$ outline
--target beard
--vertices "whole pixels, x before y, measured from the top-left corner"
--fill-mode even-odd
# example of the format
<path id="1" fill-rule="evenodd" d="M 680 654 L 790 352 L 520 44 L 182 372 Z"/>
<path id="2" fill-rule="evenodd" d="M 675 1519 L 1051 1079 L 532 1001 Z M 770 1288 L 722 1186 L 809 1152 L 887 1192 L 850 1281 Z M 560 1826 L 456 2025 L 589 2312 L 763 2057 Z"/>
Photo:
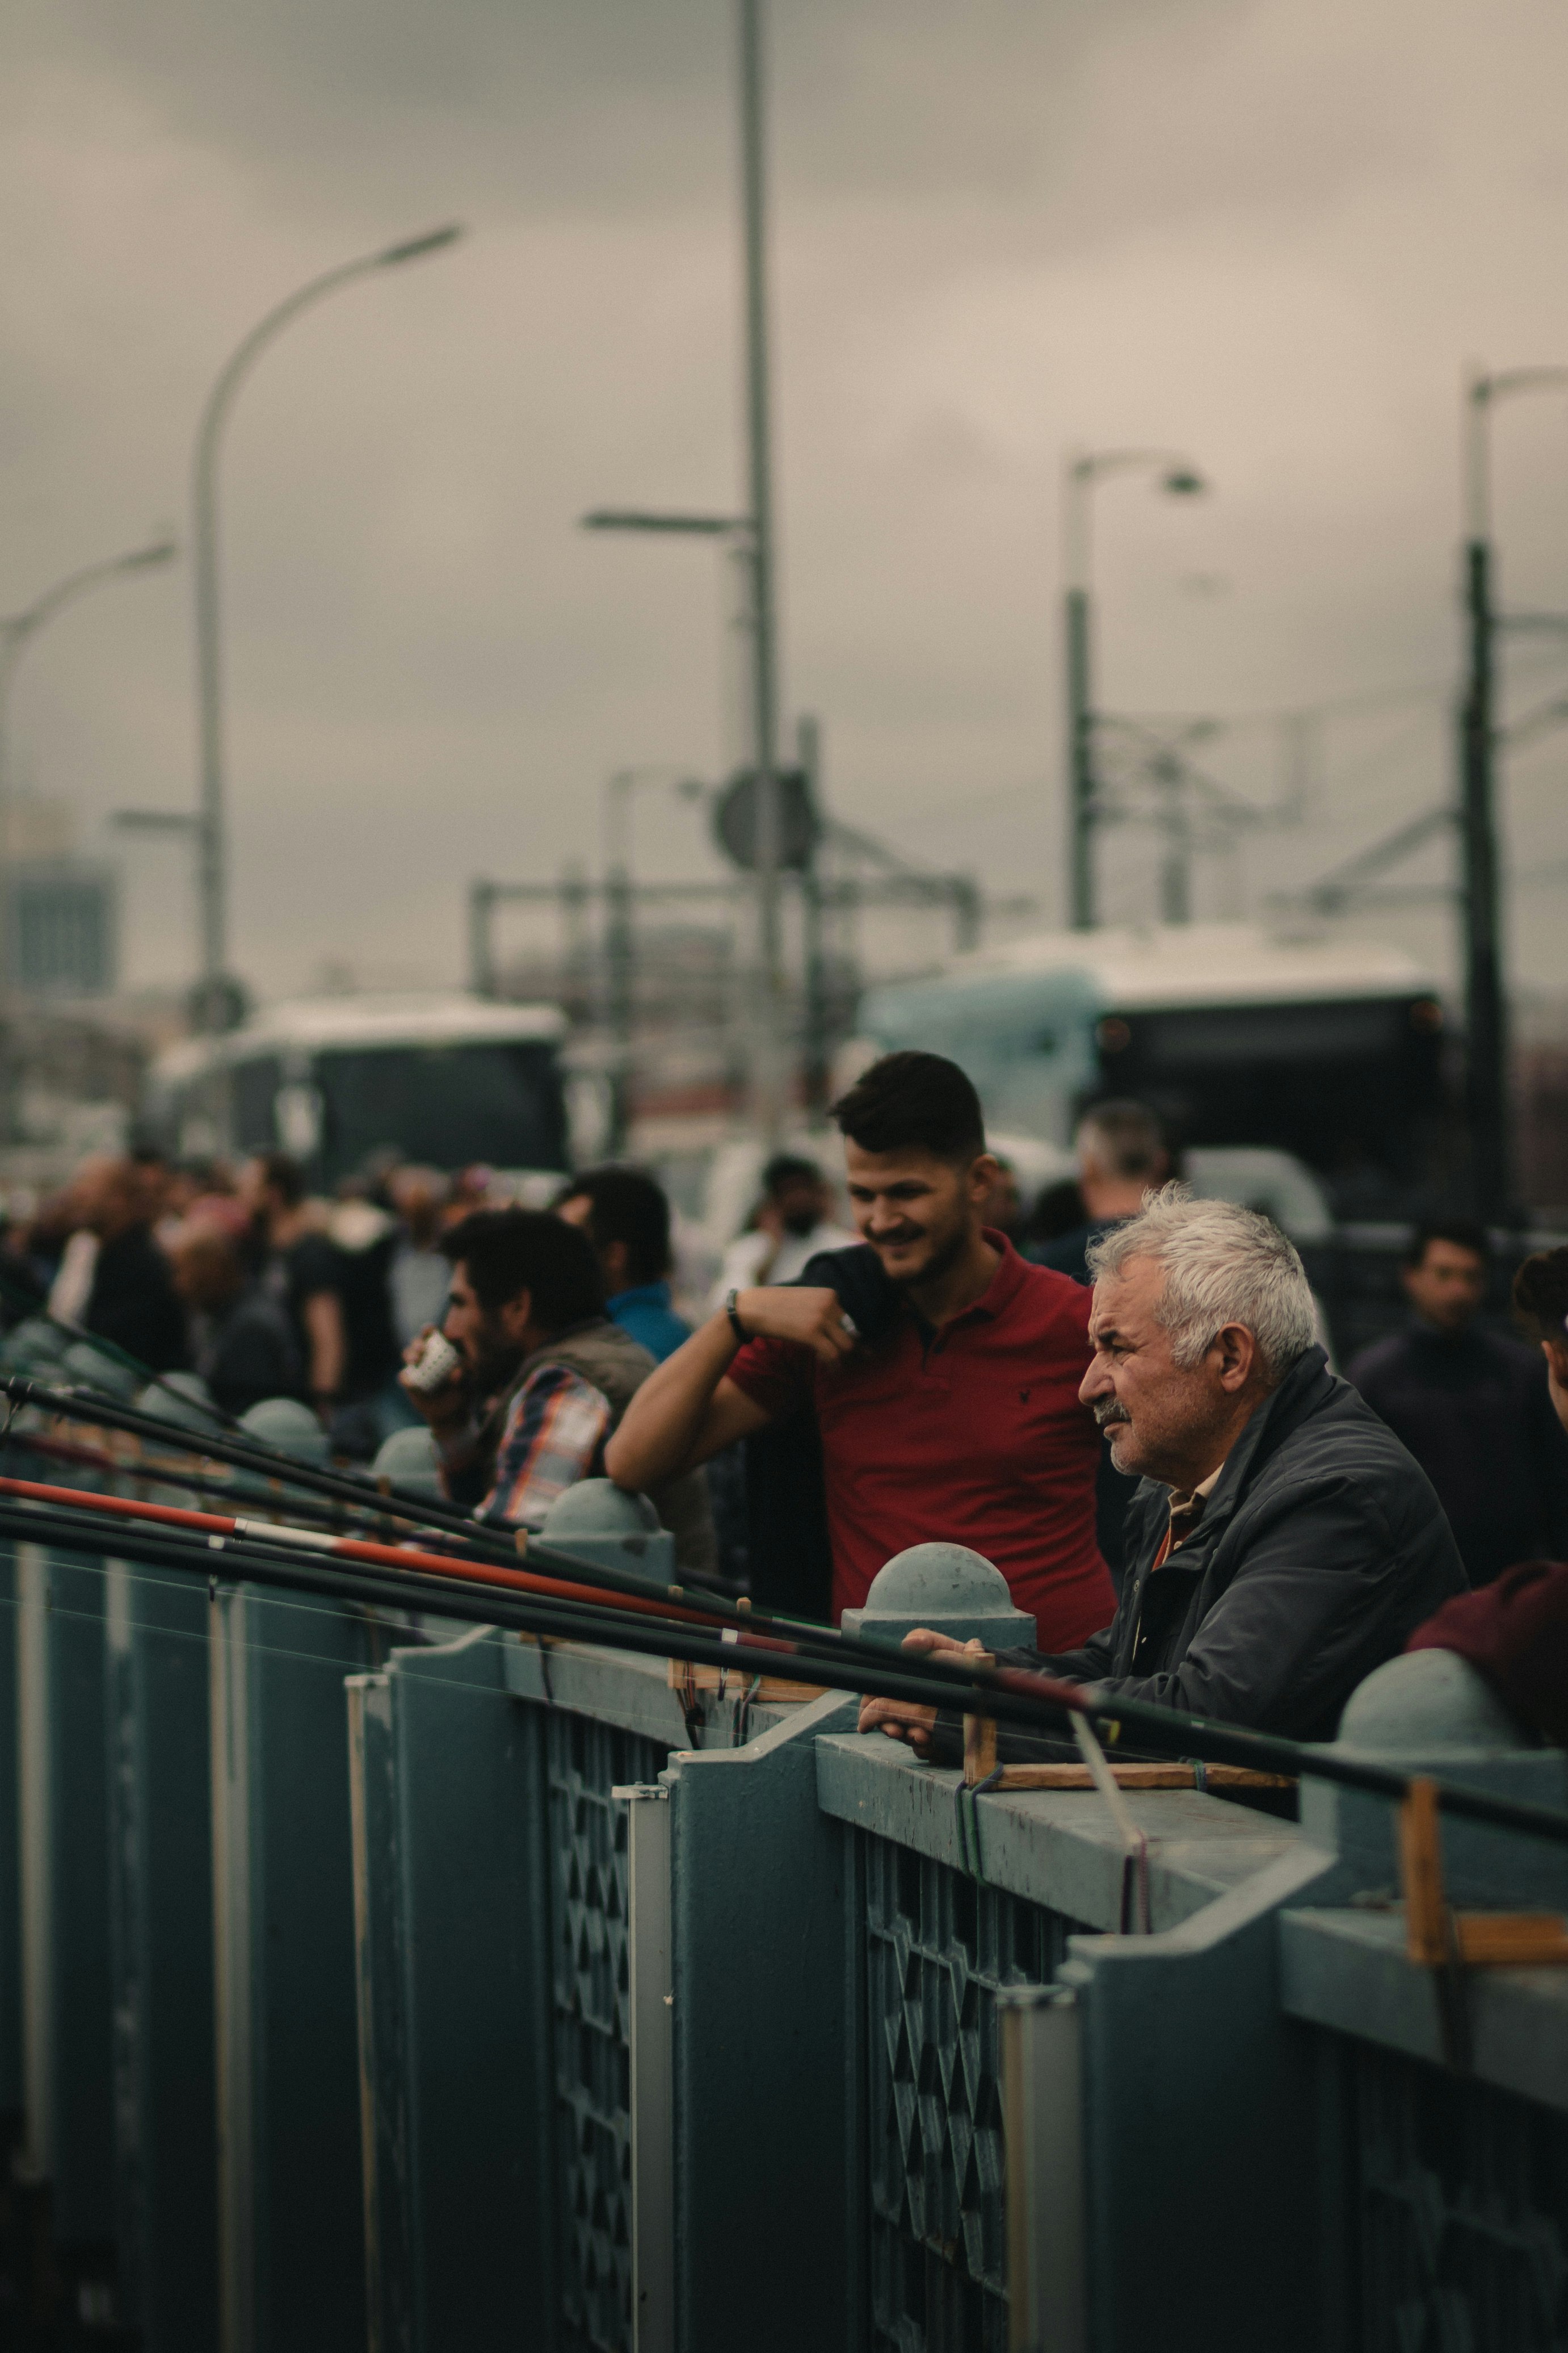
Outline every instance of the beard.
<path id="1" fill-rule="evenodd" d="M 968 1242 L 968 1228 L 962 1225 L 946 1236 L 931 1239 L 929 1255 L 919 1270 L 899 1274 L 889 1273 L 889 1279 L 899 1288 L 911 1288 L 940 1281 L 957 1262 Z"/>

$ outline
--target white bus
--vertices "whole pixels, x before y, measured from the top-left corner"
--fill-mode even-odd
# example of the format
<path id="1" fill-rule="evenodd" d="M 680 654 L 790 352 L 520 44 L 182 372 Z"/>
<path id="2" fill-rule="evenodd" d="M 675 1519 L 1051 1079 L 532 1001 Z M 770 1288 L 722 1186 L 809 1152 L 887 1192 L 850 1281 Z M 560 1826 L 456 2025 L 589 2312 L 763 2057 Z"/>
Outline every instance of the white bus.
<path id="1" fill-rule="evenodd" d="M 972 1075 L 994 1129 L 1067 1144 L 1079 1109 L 1095 1098 L 1133 1096 L 1161 1112 L 1180 1145 L 1284 1151 L 1315 1171 L 1349 1214 L 1376 1214 L 1371 1204 L 1417 1189 L 1451 1145 L 1451 1084 L 1442 1007 L 1431 976 L 1394 947 L 1327 938 L 1278 938 L 1246 923 L 1047 934 L 955 959 L 932 977 L 871 989 L 861 1002 L 858 1026 L 879 1050 L 912 1046 L 949 1055 Z"/>
<path id="2" fill-rule="evenodd" d="M 282 1148 L 303 1162 L 313 1187 L 328 1191 L 381 1151 L 448 1171 L 482 1162 L 520 1178 L 562 1175 L 570 1164 L 560 1054 L 567 1026 L 563 1013 L 550 1005 L 496 1005 L 456 993 L 439 996 L 362 996 L 283 1002 L 261 1011 L 231 1032 L 184 1041 L 158 1057 L 150 1073 L 142 1124 L 150 1137 L 181 1158 Z"/>

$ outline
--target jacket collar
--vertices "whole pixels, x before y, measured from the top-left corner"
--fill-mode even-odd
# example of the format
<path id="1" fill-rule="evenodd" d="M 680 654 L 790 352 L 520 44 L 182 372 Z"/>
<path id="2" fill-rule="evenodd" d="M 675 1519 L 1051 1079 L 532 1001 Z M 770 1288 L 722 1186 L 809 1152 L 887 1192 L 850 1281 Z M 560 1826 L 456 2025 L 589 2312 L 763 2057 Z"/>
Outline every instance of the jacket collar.
<path id="1" fill-rule="evenodd" d="M 1235 1511 L 1252 1476 L 1290 1432 L 1325 1401 L 1334 1383 L 1323 1347 L 1315 1344 L 1303 1352 L 1278 1387 L 1255 1410 L 1221 1468 L 1202 1518 L 1204 1531 L 1222 1524 Z"/>

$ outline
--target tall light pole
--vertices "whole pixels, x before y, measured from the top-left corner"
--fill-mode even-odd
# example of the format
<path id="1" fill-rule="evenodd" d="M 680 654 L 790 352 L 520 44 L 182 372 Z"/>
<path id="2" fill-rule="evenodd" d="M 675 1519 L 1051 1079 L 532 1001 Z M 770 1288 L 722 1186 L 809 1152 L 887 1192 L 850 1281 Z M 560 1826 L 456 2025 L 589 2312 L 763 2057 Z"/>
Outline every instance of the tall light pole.
<path id="1" fill-rule="evenodd" d="M 1179 454 L 1159 449 L 1129 449 L 1075 454 L 1067 460 L 1064 478 L 1064 513 L 1066 586 L 1064 619 L 1068 749 L 1069 919 L 1073 929 L 1091 929 L 1098 920 L 1093 837 L 1098 816 L 1091 629 L 1091 521 L 1093 491 L 1107 477 L 1128 472 L 1156 475 L 1158 487 L 1171 496 L 1200 495 L 1208 487 L 1200 474 Z"/>
<path id="2" fill-rule="evenodd" d="M 264 349 L 299 315 L 340 288 L 362 278 L 450 247 L 463 232 L 451 224 L 339 266 L 312 280 L 269 311 L 237 346 L 214 385 L 201 416 L 195 452 L 193 502 L 195 618 L 199 720 L 200 785 L 198 850 L 201 923 L 201 1028 L 222 1027 L 226 963 L 226 861 L 217 501 L 217 460 L 222 432 L 239 386 Z"/>
<path id="3" fill-rule="evenodd" d="M 782 911 L 782 835 L 778 745 L 777 619 L 774 585 L 766 215 L 766 167 L 763 0 L 737 0 L 738 61 L 744 302 L 744 356 L 748 510 L 743 517 L 658 515 L 609 510 L 583 518 L 586 528 L 696 533 L 727 538 L 744 560 L 748 580 L 752 759 L 756 797 L 754 873 L 759 1003 L 752 1058 L 752 1114 L 765 1143 L 776 1144 L 786 1109 L 785 1008 Z"/>
<path id="4" fill-rule="evenodd" d="M 784 1004 L 781 893 L 781 817 L 777 744 L 778 712 L 768 331 L 763 0 L 738 0 L 744 273 L 750 545 L 752 574 L 752 735 L 757 801 L 755 876 L 759 940 L 760 1031 L 753 1090 L 757 1124 L 767 1145 L 777 1144 L 785 1111 Z"/>
<path id="5" fill-rule="evenodd" d="M 1568 367 L 1533 367 L 1468 377 L 1463 400 L 1466 533 L 1463 597 L 1468 639 L 1468 680 L 1459 714 L 1460 822 L 1467 1014 L 1467 1096 L 1477 1208 L 1488 1220 L 1503 1220 L 1512 1206 L 1508 1019 L 1503 972 L 1495 795 L 1496 722 L 1496 638 L 1499 628 L 1563 628 L 1562 616 L 1500 616 L 1494 605 L 1490 488 L 1490 416 L 1498 400 L 1528 392 L 1568 390 Z"/>

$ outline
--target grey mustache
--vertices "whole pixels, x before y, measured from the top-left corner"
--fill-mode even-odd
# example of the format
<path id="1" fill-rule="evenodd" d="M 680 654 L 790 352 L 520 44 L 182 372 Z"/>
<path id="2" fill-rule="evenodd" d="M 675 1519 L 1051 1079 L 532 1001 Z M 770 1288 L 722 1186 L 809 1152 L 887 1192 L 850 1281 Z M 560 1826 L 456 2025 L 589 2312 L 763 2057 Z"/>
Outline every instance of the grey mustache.
<path id="1" fill-rule="evenodd" d="M 1114 1425 L 1129 1424 L 1131 1417 L 1119 1401 L 1112 1400 L 1102 1403 L 1096 1403 L 1092 1409 L 1098 1427 L 1102 1430 Z"/>

